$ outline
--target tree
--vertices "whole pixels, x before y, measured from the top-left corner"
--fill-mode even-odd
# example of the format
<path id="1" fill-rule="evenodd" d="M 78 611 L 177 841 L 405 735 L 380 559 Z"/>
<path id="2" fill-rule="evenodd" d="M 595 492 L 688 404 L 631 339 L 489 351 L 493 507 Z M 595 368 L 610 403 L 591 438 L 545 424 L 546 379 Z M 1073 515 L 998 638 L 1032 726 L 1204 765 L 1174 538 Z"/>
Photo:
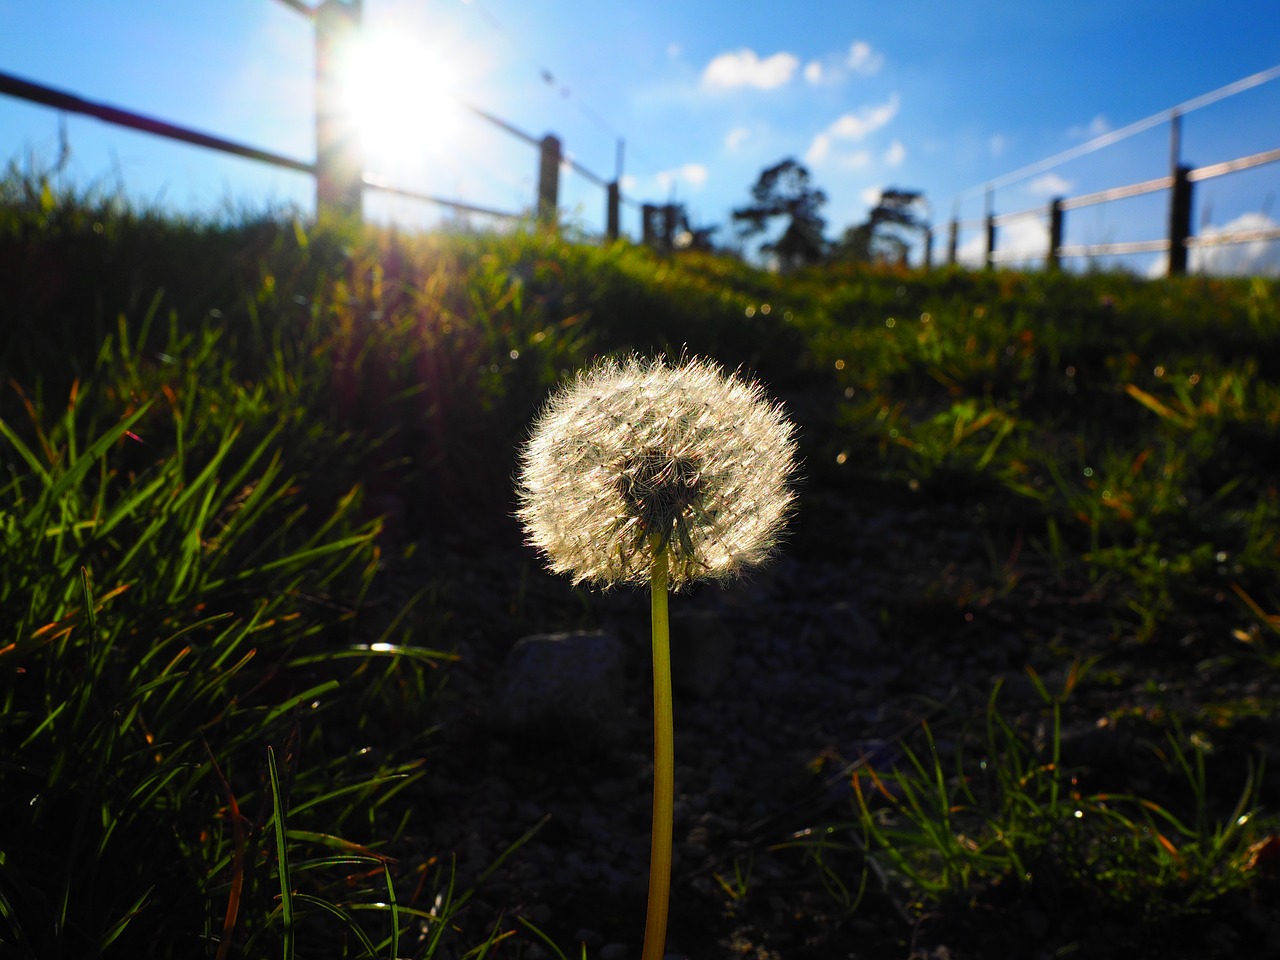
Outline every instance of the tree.
<path id="1" fill-rule="evenodd" d="M 836 247 L 836 258 L 864 261 L 880 260 L 895 262 L 905 261 L 910 242 L 902 235 L 902 231 L 918 231 L 926 235 L 931 227 L 919 214 L 925 203 L 922 192 L 887 187 L 881 194 L 879 202 L 870 212 L 867 222 L 847 229 Z"/>
<path id="2" fill-rule="evenodd" d="M 752 237 L 764 232 L 777 217 L 788 217 L 788 223 L 779 238 L 762 244 L 761 251 L 776 256 L 780 269 L 787 271 L 803 265 L 820 262 L 825 256 L 827 243 L 823 234 L 826 222 L 818 213 L 827 198 L 823 191 L 812 186 L 807 168 L 790 158 L 763 171 L 752 189 L 753 204 L 734 210 L 733 217 L 743 237 Z"/>
<path id="3" fill-rule="evenodd" d="M 831 259 L 835 261 L 852 261 L 868 263 L 873 259 L 872 249 L 873 231 L 873 224 L 868 220 L 867 222 L 847 227 L 832 249 Z"/>
<path id="4" fill-rule="evenodd" d="M 877 242 L 892 250 L 896 259 L 903 259 L 910 243 L 901 235 L 903 230 L 927 235 L 930 229 L 928 222 L 921 215 L 927 205 L 921 192 L 887 187 L 882 193 L 879 203 L 872 211 L 871 218 L 874 247 Z"/>
<path id="5" fill-rule="evenodd" d="M 642 212 L 642 234 L 645 243 L 667 250 L 672 249 L 710 251 L 714 248 L 712 238 L 719 228 L 715 226 L 693 227 L 685 204 L 670 203 L 663 205 L 644 205 Z"/>

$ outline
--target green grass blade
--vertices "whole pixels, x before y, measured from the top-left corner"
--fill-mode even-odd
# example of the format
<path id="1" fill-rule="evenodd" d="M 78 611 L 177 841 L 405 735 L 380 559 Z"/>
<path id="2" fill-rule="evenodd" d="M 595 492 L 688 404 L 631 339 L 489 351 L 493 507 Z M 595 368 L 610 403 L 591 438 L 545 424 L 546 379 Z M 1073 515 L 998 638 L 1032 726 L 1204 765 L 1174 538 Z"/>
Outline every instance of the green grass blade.
<path id="1" fill-rule="evenodd" d="M 263 725 L 268 725 L 281 716 L 290 712 L 300 704 L 308 700 L 316 699 L 339 688 L 339 682 L 335 680 L 325 682 L 312 687 L 280 703 L 267 712 Z"/>
<path id="2" fill-rule="evenodd" d="M 396 960 L 399 956 L 400 930 L 400 910 L 389 866 L 384 860 L 382 865 L 391 915 L 391 942 L 389 946 L 388 960 Z"/>
<path id="3" fill-rule="evenodd" d="M 282 960 L 294 960 L 296 937 L 294 903 L 289 867 L 285 801 L 281 792 L 280 781 L 274 748 L 267 746 L 268 766 L 272 797 L 273 821 L 276 841 L 277 871 L 281 896 L 281 909 L 285 932 L 282 951 Z"/>
<path id="4" fill-rule="evenodd" d="M 378 953 L 372 941 L 351 915 L 345 910 L 335 904 L 314 895 L 303 893 L 295 893 L 294 898 L 298 903 L 310 905 L 318 908 L 341 921 L 358 941 L 366 956 L 373 960 Z"/>
<path id="5" fill-rule="evenodd" d="M 99 952 L 105 952 L 125 930 L 130 923 L 143 911 L 154 890 L 154 886 L 147 889 L 134 903 L 126 913 L 115 922 L 102 937 L 99 946 Z"/>

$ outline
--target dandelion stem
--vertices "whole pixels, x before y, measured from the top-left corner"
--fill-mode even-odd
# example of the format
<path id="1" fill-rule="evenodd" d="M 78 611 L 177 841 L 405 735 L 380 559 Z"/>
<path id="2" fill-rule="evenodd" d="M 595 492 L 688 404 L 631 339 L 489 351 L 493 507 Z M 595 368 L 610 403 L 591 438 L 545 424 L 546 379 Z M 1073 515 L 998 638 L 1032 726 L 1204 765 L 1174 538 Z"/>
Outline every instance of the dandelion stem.
<path id="1" fill-rule="evenodd" d="M 668 545 L 654 535 L 652 569 L 650 578 L 654 700 L 654 776 L 651 850 L 647 918 L 642 960 L 661 960 L 664 953 L 668 915 L 672 858 L 674 782 L 674 741 L 668 607 Z"/>

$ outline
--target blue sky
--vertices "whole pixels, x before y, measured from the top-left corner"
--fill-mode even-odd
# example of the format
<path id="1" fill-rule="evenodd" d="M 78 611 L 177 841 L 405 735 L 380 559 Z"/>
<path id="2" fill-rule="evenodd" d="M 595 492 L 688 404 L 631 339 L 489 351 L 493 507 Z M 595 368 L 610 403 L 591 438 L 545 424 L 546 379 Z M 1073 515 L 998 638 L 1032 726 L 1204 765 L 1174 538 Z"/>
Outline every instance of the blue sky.
<path id="1" fill-rule="evenodd" d="M 697 224 L 727 224 L 762 169 L 790 156 L 802 161 L 829 198 L 825 211 L 830 237 L 861 220 L 884 186 L 922 190 L 937 222 L 982 216 L 984 184 L 1280 63 L 1280 5 L 1252 0 L 1171 3 L 1142 0 L 899 3 L 666 0 L 615 4 L 574 0 L 365 0 L 365 29 L 374 44 L 365 102 L 383 105 L 368 116 L 369 169 L 404 187 L 508 211 L 528 208 L 535 189 L 537 159 L 533 148 L 457 106 L 458 97 L 536 136 L 554 131 L 576 162 L 612 180 L 623 138 L 624 195 L 635 201 L 683 201 Z M 153 0 L 0 0 L 0 71 L 305 160 L 313 157 L 313 25 L 280 0 L 179 3 Z M 124 188 L 139 200 L 214 213 L 288 202 L 309 211 L 314 188 L 307 177 L 67 116 L 67 180 Z M 1162 175 L 1169 167 L 1169 127 L 1159 124 L 1115 144 L 999 187 L 993 203 L 998 213 Z M 1280 78 L 1191 112 L 1183 120 L 1182 159 L 1195 167 L 1280 146 Z M 1196 227 L 1202 232 L 1234 225 L 1276 224 L 1280 163 L 1197 185 Z M 1068 214 L 1067 243 L 1109 242 L 1162 236 L 1165 196 L 1158 194 Z M 59 157 L 62 119 L 52 110 L 0 96 L 0 159 L 51 164 Z M 582 176 L 564 173 L 560 198 L 568 217 L 593 232 L 603 228 L 604 192 Z M 372 217 L 424 225 L 441 217 L 439 208 L 369 194 L 365 205 Z M 1029 221 L 1002 231 L 1001 244 L 1033 251 L 1043 240 L 1043 227 Z M 981 238 L 973 231 L 961 236 L 962 253 L 975 254 Z M 627 206 L 622 228 L 637 233 L 638 212 Z M 1137 270 L 1156 269 L 1150 257 L 1126 261 Z M 1272 257 L 1275 242 L 1254 252 Z"/>

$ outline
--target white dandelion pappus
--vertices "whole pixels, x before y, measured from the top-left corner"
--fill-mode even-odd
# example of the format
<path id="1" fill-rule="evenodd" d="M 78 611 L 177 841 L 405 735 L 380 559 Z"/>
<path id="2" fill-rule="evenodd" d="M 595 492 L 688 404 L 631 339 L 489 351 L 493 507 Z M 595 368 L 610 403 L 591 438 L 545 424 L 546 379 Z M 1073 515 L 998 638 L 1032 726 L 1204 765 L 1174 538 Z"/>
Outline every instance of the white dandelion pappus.
<path id="1" fill-rule="evenodd" d="M 519 511 L 529 542 L 544 553 L 552 571 L 606 586 L 624 582 L 648 583 L 656 548 L 667 552 L 671 588 L 677 589 L 698 578 L 729 578 L 770 556 L 795 500 L 788 484 L 795 468 L 795 430 L 780 405 L 767 400 L 761 385 L 727 374 L 714 362 L 694 358 L 675 366 L 634 357 L 597 362 L 548 399 L 521 454 L 518 484 Z"/>

